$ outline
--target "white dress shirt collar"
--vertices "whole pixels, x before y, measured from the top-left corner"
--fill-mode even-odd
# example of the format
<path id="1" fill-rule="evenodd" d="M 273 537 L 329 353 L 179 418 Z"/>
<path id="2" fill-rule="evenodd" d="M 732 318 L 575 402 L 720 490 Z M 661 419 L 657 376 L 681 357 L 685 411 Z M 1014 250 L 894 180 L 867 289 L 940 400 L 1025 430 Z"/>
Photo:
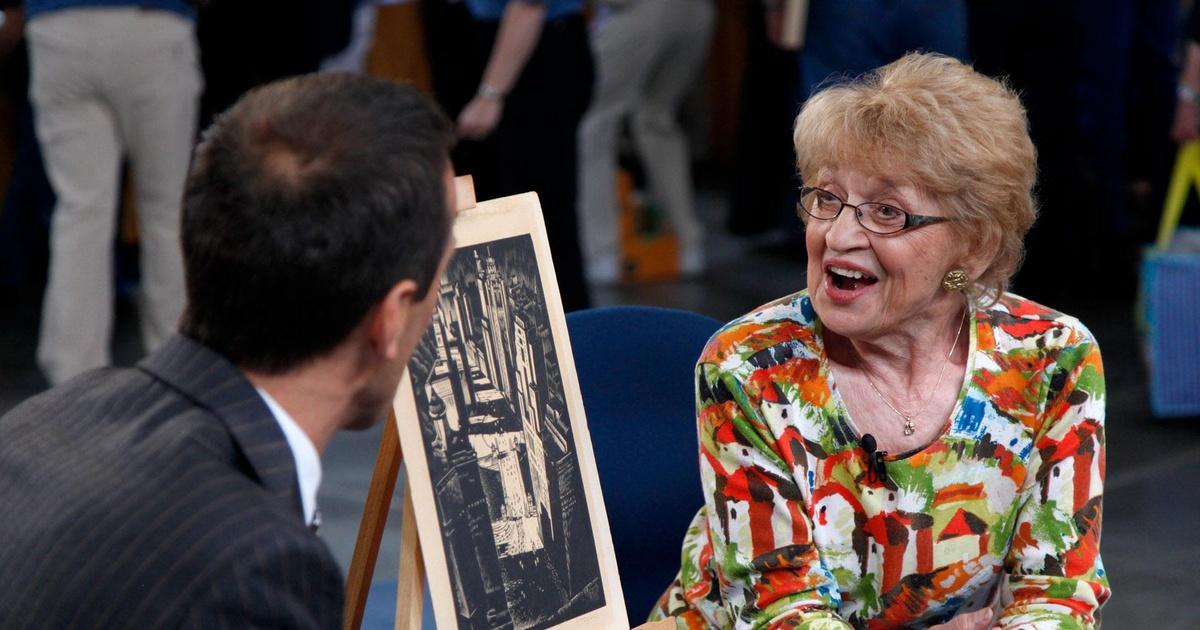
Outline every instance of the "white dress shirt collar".
<path id="1" fill-rule="evenodd" d="M 263 389 L 256 387 L 284 434 L 295 461 L 305 522 L 308 526 L 313 523 L 316 510 L 316 497 L 322 474 L 320 458 L 313 442 L 289 414 Z"/>

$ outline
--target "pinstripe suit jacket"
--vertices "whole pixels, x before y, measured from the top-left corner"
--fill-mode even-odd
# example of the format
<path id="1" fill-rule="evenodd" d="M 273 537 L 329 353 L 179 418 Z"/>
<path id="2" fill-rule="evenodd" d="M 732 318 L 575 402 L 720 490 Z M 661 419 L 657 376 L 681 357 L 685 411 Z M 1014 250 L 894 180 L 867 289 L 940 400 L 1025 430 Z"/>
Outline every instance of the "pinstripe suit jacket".
<path id="1" fill-rule="evenodd" d="M 0 628 L 140 628 L 203 627 L 340 628 L 343 599 L 342 573 L 324 544 L 304 525 L 293 458 L 282 431 L 253 387 L 230 362 L 195 342 L 177 335 L 135 368 L 96 370 L 25 402 L 0 419 Z"/>

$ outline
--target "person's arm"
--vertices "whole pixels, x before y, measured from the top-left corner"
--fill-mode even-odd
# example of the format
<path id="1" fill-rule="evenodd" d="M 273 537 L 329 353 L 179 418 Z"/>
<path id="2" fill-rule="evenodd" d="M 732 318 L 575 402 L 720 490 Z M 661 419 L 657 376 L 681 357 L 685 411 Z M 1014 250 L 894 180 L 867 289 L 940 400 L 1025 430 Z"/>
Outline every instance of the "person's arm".
<path id="1" fill-rule="evenodd" d="M 791 41 L 787 34 L 790 29 L 795 28 L 803 29 L 807 20 L 808 7 L 807 0 L 763 0 L 766 37 L 771 44 L 780 50 L 797 51 L 801 49 L 805 33 L 799 32 L 797 41 Z"/>
<path id="2" fill-rule="evenodd" d="M 461 137 L 478 140 L 486 137 L 492 133 L 503 115 L 504 100 L 512 89 L 537 45 L 541 35 L 546 11 L 545 4 L 527 0 L 512 0 L 507 4 L 499 25 L 497 36 L 476 96 L 467 104 L 458 117 L 458 132 Z"/>
<path id="3" fill-rule="evenodd" d="M 1171 133 L 1172 140 L 1180 144 L 1200 138 L 1200 42 L 1189 39 L 1186 44 L 1184 67 L 1181 72 L 1177 88 L 1176 110 Z"/>
<path id="4" fill-rule="evenodd" d="M 2 20 L 0 24 L 0 59 L 7 57 L 17 47 L 23 35 L 24 21 L 24 12 L 21 3 L 6 3 L 0 6 L 0 16 Z"/>
<path id="5" fill-rule="evenodd" d="M 1002 629 L 1032 628 L 1046 629 L 1094 627 L 1100 606 L 1109 598 L 1110 591 L 1099 553 L 1105 454 L 1104 414 L 1105 390 L 1102 364 L 1098 347 L 1085 328 L 1079 327 L 1069 332 L 1070 336 L 1047 375 L 1046 404 L 1027 469 L 1032 479 L 1026 483 L 1013 530 L 1011 547 L 1005 562 L 1007 577 L 1001 588 L 1001 612 L 994 625 Z"/>
<path id="6" fill-rule="evenodd" d="M 783 448 L 789 437 L 777 437 L 735 376 L 710 362 L 698 365 L 698 426 L 708 545 L 698 549 L 685 549 L 681 573 L 684 596 L 691 607 L 680 616 L 689 627 L 701 621 L 715 627 L 796 628 L 851 628 L 836 614 L 840 599 L 838 584 L 820 559 L 801 489 L 794 480 L 804 462 L 796 460 L 800 448 Z"/>

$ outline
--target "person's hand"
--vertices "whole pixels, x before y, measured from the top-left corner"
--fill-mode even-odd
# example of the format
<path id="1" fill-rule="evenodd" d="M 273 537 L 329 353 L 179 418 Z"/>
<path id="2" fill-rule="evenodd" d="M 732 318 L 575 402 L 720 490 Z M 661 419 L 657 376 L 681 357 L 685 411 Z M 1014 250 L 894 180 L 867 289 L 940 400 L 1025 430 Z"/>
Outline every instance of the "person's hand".
<path id="1" fill-rule="evenodd" d="M 498 98 L 492 98 L 476 95 L 467 105 L 459 115 L 457 123 L 459 137 L 474 140 L 482 140 L 488 136 L 494 131 L 500 120 L 503 112 L 503 101 Z"/>
<path id="2" fill-rule="evenodd" d="M 1178 144 L 1183 144 L 1200 137 L 1200 103 L 1189 99 L 1178 99 L 1176 105 L 1175 115 L 1170 137 Z"/>

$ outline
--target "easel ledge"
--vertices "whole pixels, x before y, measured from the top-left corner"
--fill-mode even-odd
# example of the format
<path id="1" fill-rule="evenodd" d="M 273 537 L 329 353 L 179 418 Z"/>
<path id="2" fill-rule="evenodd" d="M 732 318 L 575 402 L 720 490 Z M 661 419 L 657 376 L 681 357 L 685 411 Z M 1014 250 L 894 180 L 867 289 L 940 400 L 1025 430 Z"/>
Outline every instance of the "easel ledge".
<path id="1" fill-rule="evenodd" d="M 403 457 L 401 450 L 395 413 L 392 409 L 385 425 L 370 484 L 347 580 L 343 628 L 347 630 L 360 630 L 381 541 Z M 396 630 L 421 630 L 425 570 L 417 533 L 411 490 L 406 479 L 404 491 L 395 623 Z M 470 174 L 454 178 L 458 212 L 476 207 L 476 198 L 472 179 Z"/>

